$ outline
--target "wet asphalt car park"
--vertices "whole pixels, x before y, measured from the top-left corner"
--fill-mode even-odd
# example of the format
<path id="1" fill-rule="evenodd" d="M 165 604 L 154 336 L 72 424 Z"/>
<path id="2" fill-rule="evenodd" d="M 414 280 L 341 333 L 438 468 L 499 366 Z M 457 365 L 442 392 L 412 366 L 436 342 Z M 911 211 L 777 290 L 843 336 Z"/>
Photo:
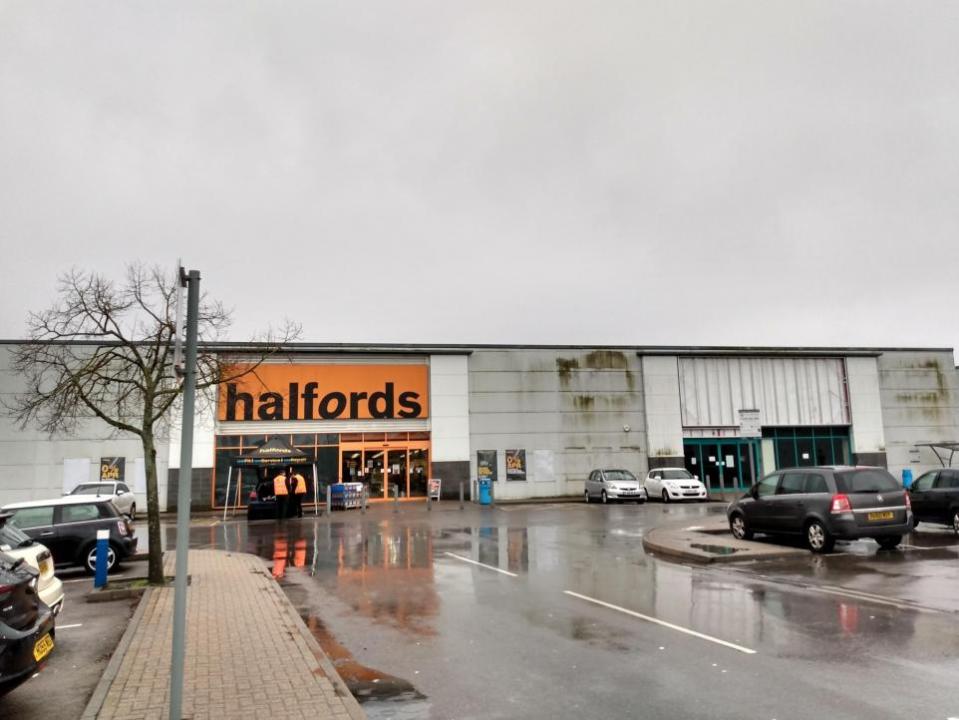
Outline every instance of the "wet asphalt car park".
<path id="1" fill-rule="evenodd" d="M 900 550 L 880 552 L 872 540 L 838 544 L 835 554 L 713 567 L 692 567 L 655 558 L 642 551 L 642 534 L 661 523 L 713 517 L 724 505 L 517 505 L 488 508 L 442 503 L 429 514 L 422 505 L 374 506 L 365 516 L 355 511 L 285 522 L 214 521 L 191 530 L 191 545 L 251 552 L 264 558 L 371 718 L 555 718 L 559 717 L 652 718 L 959 718 L 959 545 L 952 532 L 931 527 L 907 537 Z"/>

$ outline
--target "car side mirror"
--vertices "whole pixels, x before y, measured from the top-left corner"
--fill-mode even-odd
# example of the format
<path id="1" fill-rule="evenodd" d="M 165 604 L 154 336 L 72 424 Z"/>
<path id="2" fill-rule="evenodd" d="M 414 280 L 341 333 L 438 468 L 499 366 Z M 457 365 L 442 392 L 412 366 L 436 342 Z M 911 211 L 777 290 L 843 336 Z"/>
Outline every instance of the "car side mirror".
<path id="1" fill-rule="evenodd" d="M 760 499 L 759 498 L 758 487 L 754 486 L 750 488 L 749 493 L 752 498 L 756 500 Z"/>
<path id="2" fill-rule="evenodd" d="M 118 489 L 117 491 L 117 495 L 119 496 L 125 494 L 125 491 L 121 489 Z"/>

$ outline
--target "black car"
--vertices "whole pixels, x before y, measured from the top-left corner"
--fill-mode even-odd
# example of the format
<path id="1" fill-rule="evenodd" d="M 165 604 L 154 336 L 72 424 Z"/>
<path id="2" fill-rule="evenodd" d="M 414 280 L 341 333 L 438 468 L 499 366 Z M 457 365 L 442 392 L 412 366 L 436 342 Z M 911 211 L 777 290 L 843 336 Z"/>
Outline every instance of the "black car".
<path id="1" fill-rule="evenodd" d="M 875 538 L 882 549 L 892 549 L 900 543 L 903 535 L 913 530 L 913 519 L 909 495 L 892 475 L 884 469 L 871 467 L 824 466 L 783 469 L 766 476 L 756 484 L 740 499 L 730 504 L 727 513 L 732 533 L 737 539 L 749 539 L 756 533 L 802 535 L 813 552 L 822 553 L 831 551 L 837 539 L 850 540 L 862 538 Z"/>
<path id="2" fill-rule="evenodd" d="M 95 571 L 97 530 L 110 530 L 107 564 L 109 570 L 135 552 L 137 544 L 132 523 L 119 512 L 109 497 L 95 498 L 80 496 L 68 496 L 55 499 L 15 503 L 4 506 L 3 511 L 13 513 L 9 522 L 19 528 L 29 536 L 42 543 L 52 552 L 55 565 L 81 564 L 90 575 Z"/>
<path id="3" fill-rule="evenodd" d="M 959 534 L 959 469 L 943 469 L 925 473 L 915 480 L 909 488 L 909 494 L 911 499 L 915 525 L 921 521 L 933 523 L 950 525 L 956 534 Z"/>
<path id="4" fill-rule="evenodd" d="M 22 559 L 14 559 L 0 552 L 0 695 L 6 694 L 31 676 L 52 651 L 54 646 L 55 624 L 53 612 L 40 601 L 37 589 L 37 573 Z"/>

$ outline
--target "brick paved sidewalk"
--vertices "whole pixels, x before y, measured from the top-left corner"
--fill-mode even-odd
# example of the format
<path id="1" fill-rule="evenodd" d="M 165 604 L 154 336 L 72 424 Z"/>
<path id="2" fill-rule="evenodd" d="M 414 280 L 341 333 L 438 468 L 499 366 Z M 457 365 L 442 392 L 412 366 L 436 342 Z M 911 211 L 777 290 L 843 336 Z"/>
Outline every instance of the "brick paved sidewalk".
<path id="1" fill-rule="evenodd" d="M 288 599 L 256 556 L 211 550 L 189 551 L 190 587 L 188 591 L 187 628 L 183 718 L 306 718 L 346 720 L 365 717 L 318 645 L 312 640 Z M 83 717 L 107 720 L 166 720 L 168 715 L 169 679 L 174 591 L 172 587 L 151 589 L 142 600 L 131 629 L 118 648 L 123 658 L 110 664 Z M 166 559 L 172 565 L 172 552 Z"/>

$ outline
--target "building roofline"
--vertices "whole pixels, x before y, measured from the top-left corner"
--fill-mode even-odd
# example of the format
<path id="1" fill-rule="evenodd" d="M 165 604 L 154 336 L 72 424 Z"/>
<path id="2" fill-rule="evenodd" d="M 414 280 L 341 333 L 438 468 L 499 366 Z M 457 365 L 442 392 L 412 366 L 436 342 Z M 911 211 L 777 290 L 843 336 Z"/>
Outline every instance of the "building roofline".
<path id="1" fill-rule="evenodd" d="M 603 350 L 633 352 L 639 355 L 714 355 L 737 354 L 839 355 L 877 355 L 887 352 L 954 352 L 952 347 L 880 347 L 802 346 L 654 345 L 562 344 L 536 344 L 482 343 L 478 344 L 422 343 L 335 343 L 296 342 L 285 344 L 280 350 L 292 352 L 427 354 L 470 354 L 475 351 L 494 350 L 545 350 L 578 351 Z M 237 352 L 268 347 L 268 343 L 232 341 L 202 343 L 206 349 Z M 73 340 L 69 341 L 40 341 L 49 344 L 64 343 L 89 346 L 119 344 L 95 340 Z M 23 339 L 0 339 L 0 345 L 16 345 L 37 342 Z"/>

